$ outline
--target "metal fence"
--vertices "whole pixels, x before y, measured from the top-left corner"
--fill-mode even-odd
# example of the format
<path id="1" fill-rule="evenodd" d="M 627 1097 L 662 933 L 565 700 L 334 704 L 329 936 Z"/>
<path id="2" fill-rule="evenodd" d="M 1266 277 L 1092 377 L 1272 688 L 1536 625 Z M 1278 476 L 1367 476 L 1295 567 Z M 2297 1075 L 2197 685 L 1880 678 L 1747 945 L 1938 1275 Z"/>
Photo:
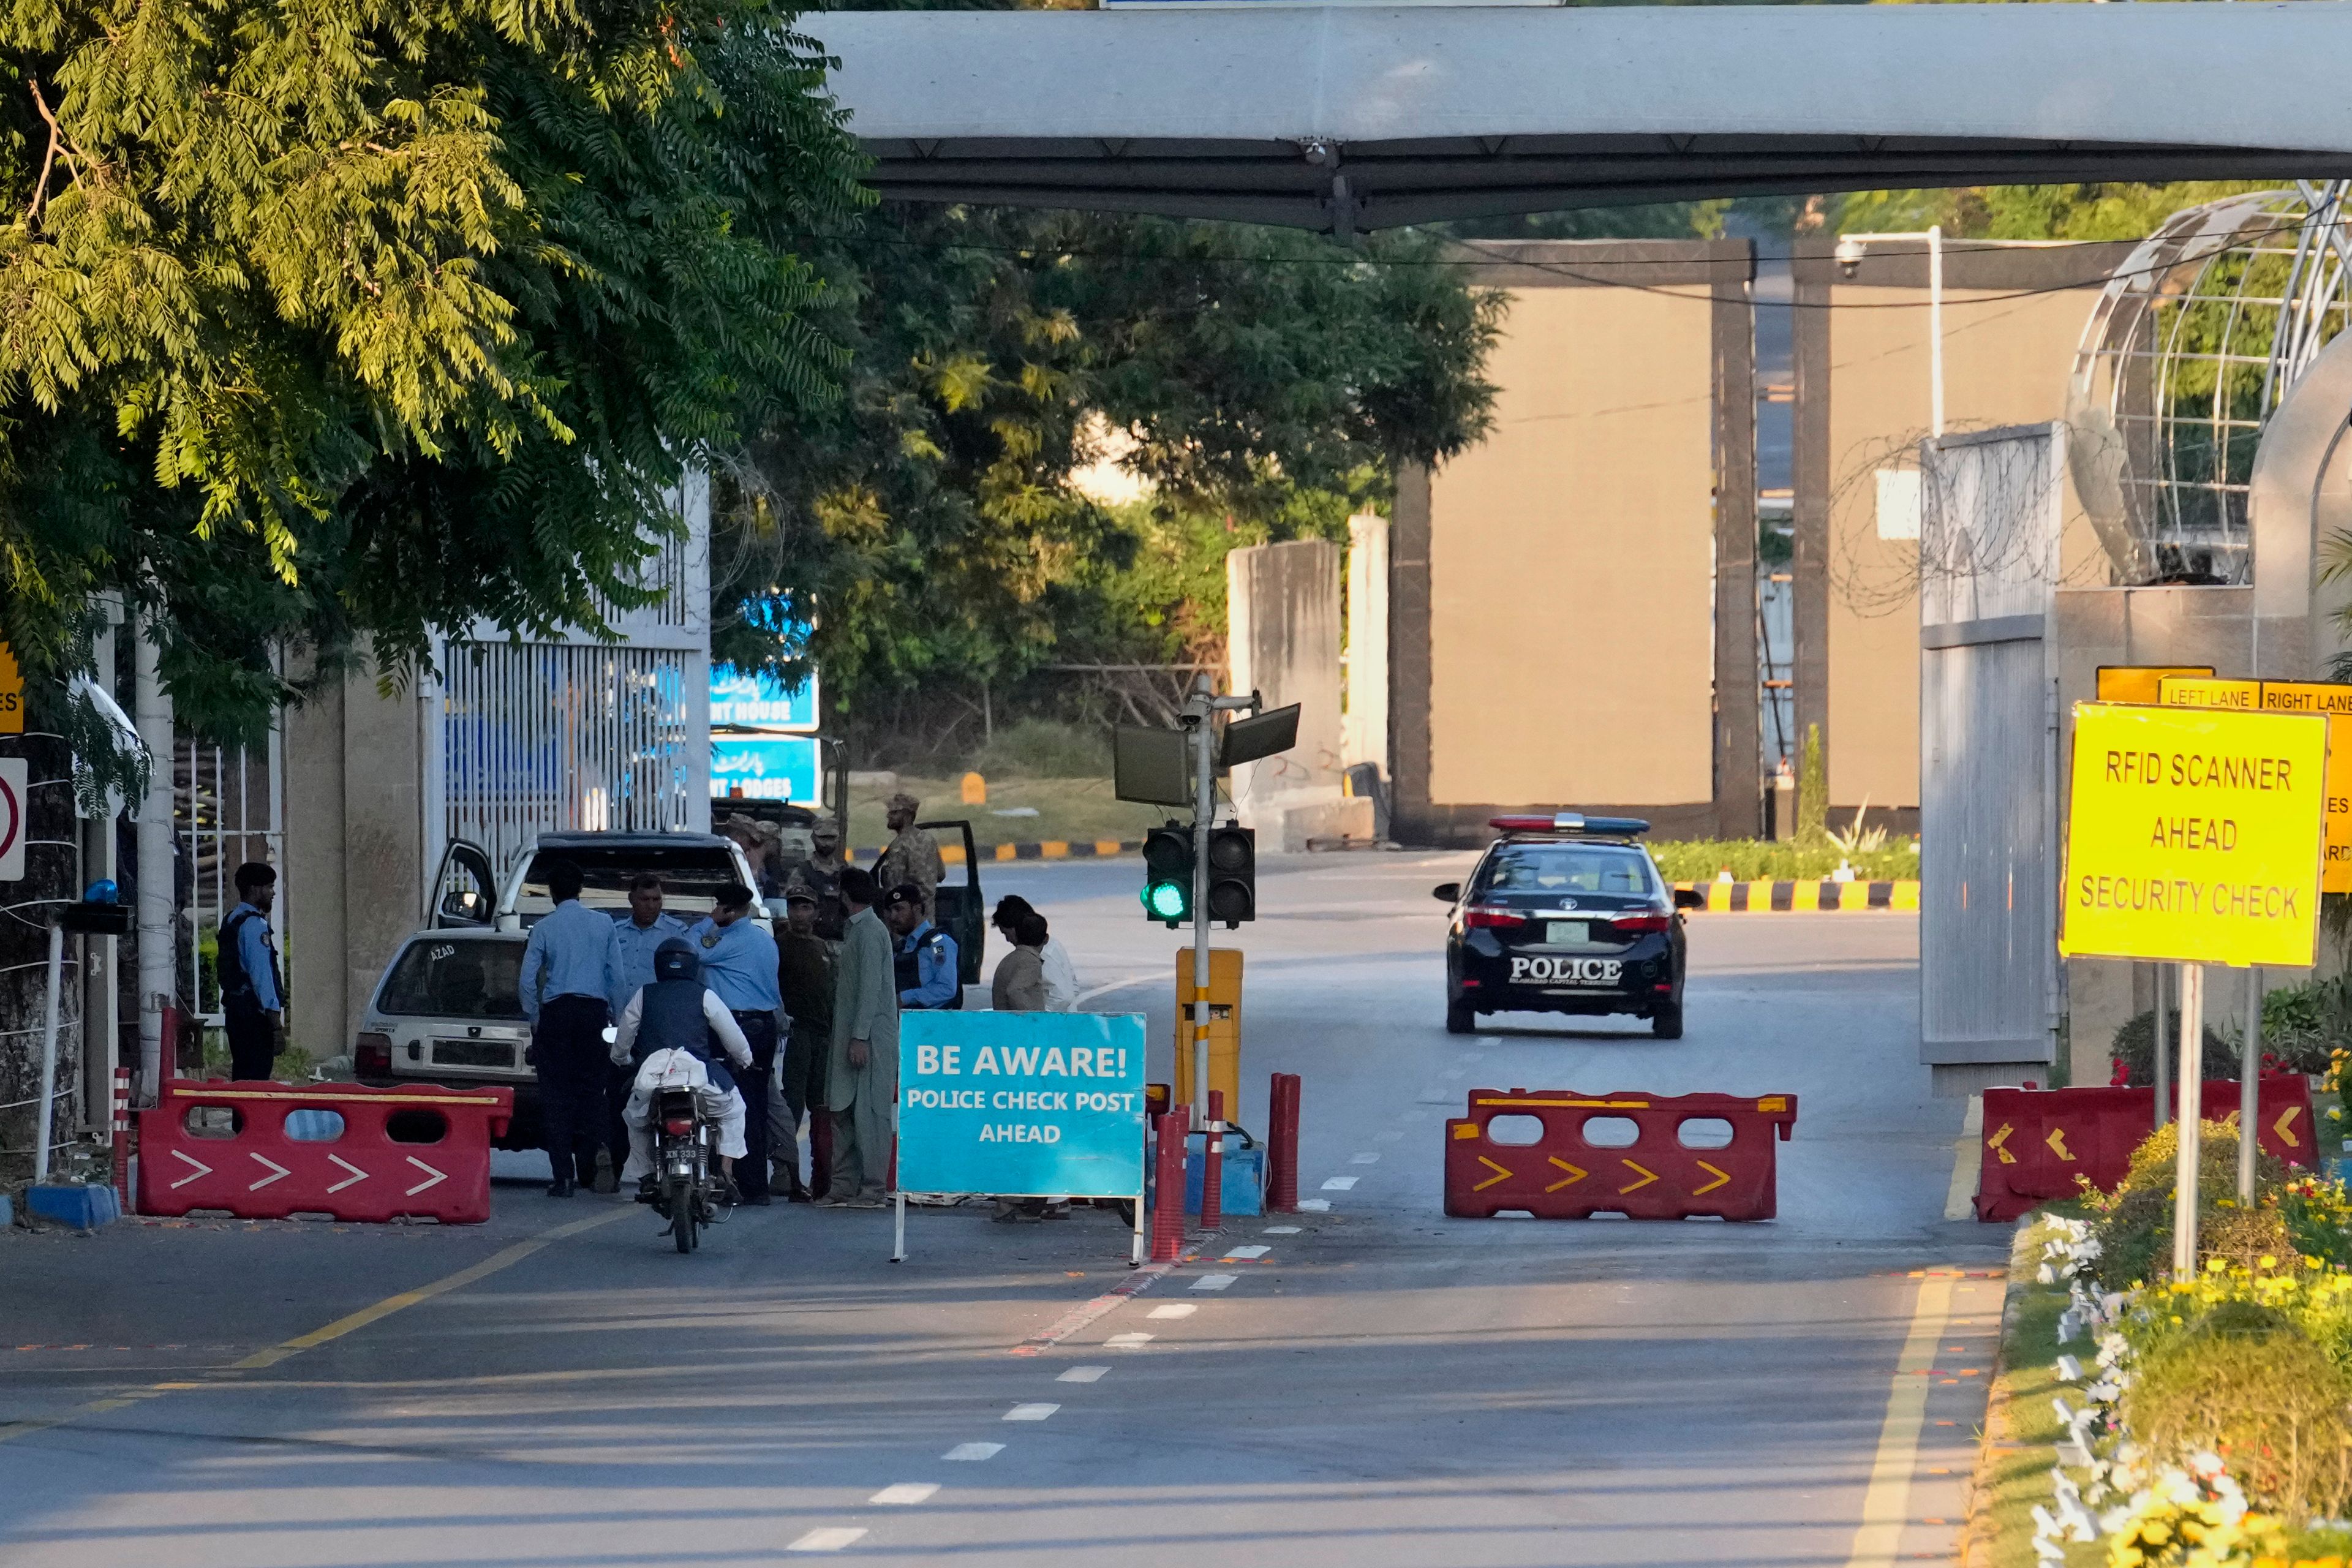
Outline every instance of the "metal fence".
<path id="1" fill-rule="evenodd" d="M 182 923 L 178 980 L 182 995 L 190 998 L 205 1025 L 219 1026 L 222 1014 L 215 952 L 215 932 L 239 901 L 234 880 L 236 867 L 250 860 L 285 868 L 283 768 L 278 733 L 274 729 L 267 746 L 259 750 L 222 747 L 184 735 L 174 742 L 173 761 L 175 874 L 183 882 L 176 900 Z M 281 879 L 278 899 L 269 917 L 285 964 L 290 967 L 294 955 L 285 948 L 289 889 Z"/>

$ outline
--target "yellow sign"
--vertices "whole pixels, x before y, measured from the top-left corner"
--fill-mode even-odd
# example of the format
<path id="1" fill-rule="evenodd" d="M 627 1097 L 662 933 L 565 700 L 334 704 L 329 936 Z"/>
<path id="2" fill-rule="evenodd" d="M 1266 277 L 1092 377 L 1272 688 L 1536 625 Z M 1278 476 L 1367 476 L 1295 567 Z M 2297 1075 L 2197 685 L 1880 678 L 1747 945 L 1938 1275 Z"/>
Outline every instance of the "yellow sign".
<path id="1" fill-rule="evenodd" d="M 2077 704 L 2065 871 L 2062 885 L 2062 954 L 2239 965 L 2307 966 L 2315 962 L 2329 726 L 2315 715 L 2200 708 Z"/>
<path id="2" fill-rule="evenodd" d="M 2209 678 L 2214 675 L 2213 667 L 2164 666 L 2101 666 L 2096 672 L 2096 700 L 2105 702 L 2121 702 L 2155 705 L 2161 701 L 2159 684 L 2166 678 Z"/>
<path id="3" fill-rule="evenodd" d="M 2330 746 L 2326 779 L 2326 847 L 2322 887 L 2325 893 L 2352 892 L 2352 685 L 2329 683 L 2263 681 L 2261 706 L 2267 710 L 2324 713 L 2328 717 Z"/>
<path id="4" fill-rule="evenodd" d="M 0 642 L 0 734 L 23 734 L 25 728 L 24 683 L 12 648 L 5 642 Z"/>
<path id="5" fill-rule="evenodd" d="M 2165 706 L 2205 708 L 2252 711 L 2261 708 L 2261 682 L 2253 679 L 2168 677 L 2159 681 L 2160 701 Z"/>

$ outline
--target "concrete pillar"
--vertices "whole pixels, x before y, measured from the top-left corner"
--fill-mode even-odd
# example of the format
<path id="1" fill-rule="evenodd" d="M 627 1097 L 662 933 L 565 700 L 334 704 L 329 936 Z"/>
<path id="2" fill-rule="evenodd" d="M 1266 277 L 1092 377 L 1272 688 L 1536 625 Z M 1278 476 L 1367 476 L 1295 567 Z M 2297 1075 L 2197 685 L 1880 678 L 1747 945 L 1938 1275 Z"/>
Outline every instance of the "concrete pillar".
<path id="1" fill-rule="evenodd" d="M 1297 744 L 1289 752 L 1235 769 L 1229 784 L 1239 821 L 1258 830 L 1261 853 L 1306 848 L 1307 837 L 1338 837 L 1349 830 L 1340 795 L 1343 754 L 1340 644 L 1340 551 L 1329 541 L 1308 540 L 1235 550 L 1228 554 L 1228 661 L 1232 689 L 1237 695 L 1257 690 L 1269 709 L 1297 702 L 1301 708 Z M 1361 836 L 1370 837 L 1370 825 L 1365 810 Z"/>
<path id="2" fill-rule="evenodd" d="M 1349 518 L 1350 543 L 1347 558 L 1345 685 L 1345 710 L 1342 752 L 1344 763 L 1376 763 L 1384 781 L 1390 776 L 1389 741 L 1389 519 L 1368 513 Z"/>

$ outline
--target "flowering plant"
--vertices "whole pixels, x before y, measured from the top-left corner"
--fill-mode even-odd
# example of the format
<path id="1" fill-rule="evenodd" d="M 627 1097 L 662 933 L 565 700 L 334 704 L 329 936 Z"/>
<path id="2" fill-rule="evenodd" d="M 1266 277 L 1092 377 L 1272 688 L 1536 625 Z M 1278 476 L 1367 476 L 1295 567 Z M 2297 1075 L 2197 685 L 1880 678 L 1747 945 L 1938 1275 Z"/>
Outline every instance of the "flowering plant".
<path id="1" fill-rule="evenodd" d="M 2220 1568 L 2228 1564 L 2249 1564 L 2284 1549 L 2284 1532 L 2279 1521 L 2250 1509 L 2242 1489 L 2216 1455 L 2200 1453 L 2191 1456 L 2186 1468 L 2168 1468 L 2101 1521 L 2109 1533 L 2108 1568 Z"/>

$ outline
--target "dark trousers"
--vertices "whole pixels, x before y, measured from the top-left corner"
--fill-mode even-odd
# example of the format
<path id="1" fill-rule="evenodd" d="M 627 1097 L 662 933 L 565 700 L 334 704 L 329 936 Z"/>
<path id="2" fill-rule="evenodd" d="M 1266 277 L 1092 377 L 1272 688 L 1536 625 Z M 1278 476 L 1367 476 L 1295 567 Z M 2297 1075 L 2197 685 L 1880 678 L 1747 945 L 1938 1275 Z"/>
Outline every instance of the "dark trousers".
<path id="1" fill-rule="evenodd" d="M 225 1026 L 232 1060 L 231 1078 L 240 1080 L 269 1080 L 278 1051 L 270 1016 L 257 1009 L 243 1009 L 233 1005 L 225 1008 Z"/>
<path id="2" fill-rule="evenodd" d="M 735 1162 L 734 1178 L 738 1188 L 746 1197 L 767 1194 L 770 1182 L 768 1107 L 768 1089 L 775 1065 L 777 1044 L 774 1015 L 771 1012 L 737 1012 L 732 1015 L 751 1049 L 754 1061 L 750 1068 L 735 1072 L 737 1086 L 745 1102 L 745 1157 Z"/>
<path id="3" fill-rule="evenodd" d="M 605 1145 L 610 1153 L 612 1170 L 616 1178 L 628 1159 L 629 1144 L 624 1112 L 634 1088 L 640 1061 L 628 1067 L 609 1067 L 605 1088 L 607 1114 L 604 1133 Z"/>
<path id="4" fill-rule="evenodd" d="M 595 1175 L 597 1148 L 604 1141 L 607 1118 L 608 1047 L 602 1037 L 609 1017 L 608 1003 L 600 998 L 564 994 L 543 1003 L 534 1032 L 533 1055 L 541 1094 L 543 1139 L 554 1180 L 591 1184 Z"/>
<path id="5" fill-rule="evenodd" d="M 792 1185 L 800 1186 L 798 1131 L 804 1115 L 814 1110 L 810 1121 L 812 1144 L 826 1124 L 825 1096 L 826 1066 L 829 1055 L 829 1028 L 795 1022 L 782 1052 L 782 1093 L 787 1138 L 771 1152 L 774 1160 L 786 1165 L 793 1173 Z M 829 1185 L 829 1163 L 813 1150 L 807 1187 L 811 1196 L 824 1196 Z"/>

